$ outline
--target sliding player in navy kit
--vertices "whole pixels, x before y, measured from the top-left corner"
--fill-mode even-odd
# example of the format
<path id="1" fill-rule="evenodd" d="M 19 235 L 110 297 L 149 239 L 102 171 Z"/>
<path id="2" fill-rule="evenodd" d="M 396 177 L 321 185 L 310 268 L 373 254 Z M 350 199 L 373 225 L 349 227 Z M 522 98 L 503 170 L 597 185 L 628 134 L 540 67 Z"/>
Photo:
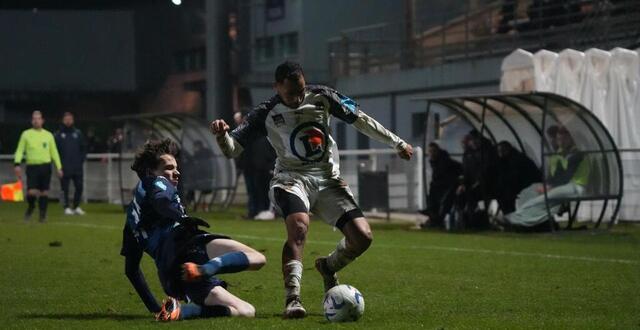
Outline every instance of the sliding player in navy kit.
<path id="1" fill-rule="evenodd" d="M 210 227 L 207 223 L 200 219 L 187 216 L 176 189 L 180 176 L 175 158 L 177 146 L 168 139 L 163 141 L 149 142 L 136 154 L 132 168 L 138 175 L 140 180 L 135 189 L 135 195 L 127 211 L 127 217 L 123 232 L 123 241 L 121 253 L 125 258 L 125 272 L 140 297 L 149 311 L 155 313 L 158 320 L 169 321 L 200 317 L 233 316 L 254 317 L 256 312 L 254 307 L 226 290 L 226 283 L 215 276 L 219 274 L 239 272 L 245 270 L 259 270 L 267 261 L 262 254 L 247 246 L 222 235 L 211 234 L 199 229 L 198 226 Z M 154 259 L 160 281 L 165 292 L 170 297 L 159 305 L 147 285 L 139 265 L 144 251 Z M 181 304 L 179 300 L 184 300 L 189 303 Z"/>

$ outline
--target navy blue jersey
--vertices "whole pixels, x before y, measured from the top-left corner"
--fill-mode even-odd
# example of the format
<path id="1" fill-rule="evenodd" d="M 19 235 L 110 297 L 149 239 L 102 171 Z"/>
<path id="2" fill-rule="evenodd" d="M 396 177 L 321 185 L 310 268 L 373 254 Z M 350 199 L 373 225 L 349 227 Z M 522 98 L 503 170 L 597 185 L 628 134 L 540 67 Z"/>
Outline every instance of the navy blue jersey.
<path id="1" fill-rule="evenodd" d="M 146 178 L 140 181 L 136 186 L 133 200 L 128 207 L 121 255 L 126 256 L 130 253 L 136 253 L 141 249 L 152 257 L 159 267 L 163 256 L 163 245 L 171 235 L 173 230 L 178 224 L 178 220 L 187 216 L 176 189 L 166 178 L 160 176 L 153 178 Z"/>

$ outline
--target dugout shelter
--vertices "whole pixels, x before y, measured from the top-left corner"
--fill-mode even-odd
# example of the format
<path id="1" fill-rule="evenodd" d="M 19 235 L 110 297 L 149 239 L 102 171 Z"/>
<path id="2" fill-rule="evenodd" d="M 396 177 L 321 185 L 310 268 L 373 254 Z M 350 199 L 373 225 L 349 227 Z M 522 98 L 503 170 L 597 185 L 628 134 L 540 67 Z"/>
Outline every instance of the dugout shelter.
<path id="1" fill-rule="evenodd" d="M 146 114 L 127 116 L 123 116 L 112 118 L 123 123 L 124 137 L 122 143 L 120 160 L 131 158 L 134 152 L 148 140 L 169 138 L 178 143 L 180 147 L 180 153 L 177 160 L 181 176 L 178 188 L 186 206 L 192 206 L 194 210 L 201 207 L 207 210 L 216 205 L 224 208 L 228 207 L 235 197 L 238 179 L 234 161 L 226 158 L 223 154 L 209 130 L 207 121 L 187 114 L 170 114 Z M 131 189 L 131 173 L 122 173 L 130 167 L 130 162 L 119 166 L 119 181 L 122 193 Z M 122 197 L 123 202 L 130 199 Z"/>
<path id="2" fill-rule="evenodd" d="M 543 92 L 528 92 L 526 93 L 508 93 L 485 95 L 468 95 L 415 99 L 426 102 L 426 114 L 424 148 L 433 141 L 460 159 L 463 153 L 461 143 L 462 137 L 472 129 L 477 130 L 494 145 L 501 141 L 506 141 L 533 160 L 543 173 L 543 182 L 548 183 L 550 162 L 557 153 L 547 132 L 552 127 L 564 127 L 572 137 L 578 150 L 583 154 L 589 168 L 588 180 L 583 193 L 579 195 L 565 196 L 554 201 L 544 191 L 544 196 L 549 219 L 555 219 L 557 214 L 551 214 L 550 202 L 560 202 L 568 207 L 567 229 L 572 228 L 577 219 L 590 221 L 596 229 L 605 220 L 609 227 L 614 224 L 620 208 L 623 191 L 623 171 L 619 151 L 611 135 L 599 119 L 582 105 L 568 98 L 556 94 Z"/>

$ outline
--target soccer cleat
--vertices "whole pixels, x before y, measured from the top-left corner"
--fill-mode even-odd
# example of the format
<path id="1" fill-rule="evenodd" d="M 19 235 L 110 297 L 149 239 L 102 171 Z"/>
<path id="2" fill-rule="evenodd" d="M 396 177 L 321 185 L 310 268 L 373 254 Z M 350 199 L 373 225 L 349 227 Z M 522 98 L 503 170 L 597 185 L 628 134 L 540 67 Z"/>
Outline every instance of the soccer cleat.
<path id="1" fill-rule="evenodd" d="M 84 215 L 86 214 L 85 211 L 83 211 L 80 207 L 76 207 L 73 211 L 74 214 L 79 215 Z"/>
<path id="2" fill-rule="evenodd" d="M 187 282 L 192 282 L 200 280 L 204 275 L 204 273 L 200 265 L 194 264 L 196 263 L 187 262 L 182 265 L 182 279 Z"/>
<path id="3" fill-rule="evenodd" d="M 321 275 L 323 279 L 324 285 L 324 291 L 326 292 L 330 289 L 338 285 L 339 285 L 338 278 L 336 273 L 329 270 L 326 257 L 320 257 L 315 260 L 315 267 Z"/>
<path id="4" fill-rule="evenodd" d="M 304 318 L 306 315 L 306 311 L 301 302 L 299 296 L 295 296 L 288 299 L 283 316 L 286 319 L 293 319 Z"/>
<path id="5" fill-rule="evenodd" d="M 167 297 L 167 298 L 163 300 L 160 312 L 155 315 L 157 321 L 167 322 L 170 321 L 176 321 L 180 319 L 181 306 L 179 301 L 176 299 L 171 297 Z"/>
<path id="6" fill-rule="evenodd" d="M 74 211 L 70 208 L 68 208 L 68 207 L 64 209 L 64 215 L 74 215 Z"/>

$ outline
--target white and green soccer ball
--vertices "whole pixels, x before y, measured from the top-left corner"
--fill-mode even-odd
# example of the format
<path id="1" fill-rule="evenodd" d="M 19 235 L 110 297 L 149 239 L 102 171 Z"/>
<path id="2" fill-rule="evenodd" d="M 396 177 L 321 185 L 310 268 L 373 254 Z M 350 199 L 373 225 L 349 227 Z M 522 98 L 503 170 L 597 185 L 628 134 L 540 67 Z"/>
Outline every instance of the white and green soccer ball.
<path id="1" fill-rule="evenodd" d="M 349 285 L 342 284 L 334 287 L 326 292 L 323 303 L 325 315 L 326 319 L 331 322 L 345 322 L 356 321 L 364 314 L 365 304 L 363 296 L 357 289 Z"/>

